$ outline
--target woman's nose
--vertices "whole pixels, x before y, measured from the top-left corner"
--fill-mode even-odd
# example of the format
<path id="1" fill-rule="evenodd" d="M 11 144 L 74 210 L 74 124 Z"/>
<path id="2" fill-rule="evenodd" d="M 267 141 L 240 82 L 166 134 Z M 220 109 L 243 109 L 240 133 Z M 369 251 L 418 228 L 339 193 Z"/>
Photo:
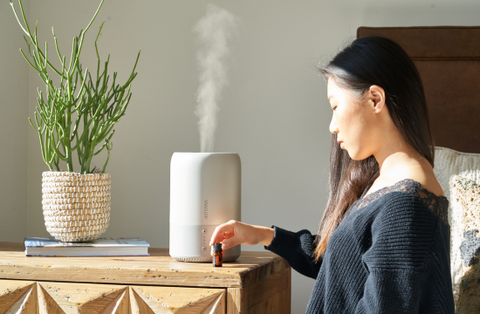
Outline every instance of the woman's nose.
<path id="1" fill-rule="evenodd" d="M 333 134 L 337 134 L 338 132 L 338 128 L 335 122 L 334 117 L 333 115 L 329 126 L 329 131 Z"/>

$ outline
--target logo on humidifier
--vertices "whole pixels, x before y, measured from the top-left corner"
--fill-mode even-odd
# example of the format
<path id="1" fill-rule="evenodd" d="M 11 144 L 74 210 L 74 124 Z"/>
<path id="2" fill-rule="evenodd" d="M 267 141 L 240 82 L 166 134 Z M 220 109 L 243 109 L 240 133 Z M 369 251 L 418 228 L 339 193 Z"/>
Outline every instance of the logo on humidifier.
<path id="1" fill-rule="evenodd" d="M 207 219 L 208 219 L 208 200 L 205 200 L 204 203 L 203 210 L 204 218 Z"/>

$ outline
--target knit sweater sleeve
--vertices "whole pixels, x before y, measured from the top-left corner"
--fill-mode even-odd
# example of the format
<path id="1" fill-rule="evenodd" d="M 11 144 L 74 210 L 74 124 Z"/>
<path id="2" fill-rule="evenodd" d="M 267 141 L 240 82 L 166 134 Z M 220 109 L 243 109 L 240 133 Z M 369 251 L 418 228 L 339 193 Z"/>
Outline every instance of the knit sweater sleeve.
<path id="1" fill-rule="evenodd" d="M 271 244 L 265 248 L 277 254 L 286 259 L 292 268 L 304 275 L 315 279 L 320 269 L 321 261 L 314 262 L 313 251 L 315 247 L 315 242 L 316 236 L 314 236 L 307 230 L 302 230 L 295 233 L 275 226 L 271 226 L 274 228 L 274 238 Z"/>
<path id="2" fill-rule="evenodd" d="M 427 309 L 442 313 L 453 313 L 453 305 L 451 301 L 451 284 L 447 269 L 443 269 L 448 263 L 448 242 L 447 225 L 415 198 L 410 199 L 398 196 L 392 193 L 392 197 L 386 199 L 382 209 L 372 222 L 371 229 L 371 246 L 364 254 L 362 260 L 367 271 L 368 275 L 364 288 L 363 296 L 357 306 L 355 313 L 419 313 Z M 428 299 L 433 294 L 436 298 Z"/>

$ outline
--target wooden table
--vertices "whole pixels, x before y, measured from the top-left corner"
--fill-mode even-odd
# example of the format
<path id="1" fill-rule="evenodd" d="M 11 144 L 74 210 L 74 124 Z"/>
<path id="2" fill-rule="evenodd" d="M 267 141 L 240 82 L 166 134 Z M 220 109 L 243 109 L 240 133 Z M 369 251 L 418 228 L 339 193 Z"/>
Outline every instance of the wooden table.
<path id="1" fill-rule="evenodd" d="M 291 268 L 285 260 L 270 252 L 243 252 L 240 258 L 234 263 L 224 263 L 223 267 L 214 267 L 209 263 L 189 263 L 177 262 L 168 255 L 168 249 L 150 248 L 148 257 L 25 257 L 22 243 L 10 243 L 0 242 L 0 314 L 12 309 L 15 314 L 23 306 L 23 313 L 194 313 L 290 313 L 291 301 Z"/>

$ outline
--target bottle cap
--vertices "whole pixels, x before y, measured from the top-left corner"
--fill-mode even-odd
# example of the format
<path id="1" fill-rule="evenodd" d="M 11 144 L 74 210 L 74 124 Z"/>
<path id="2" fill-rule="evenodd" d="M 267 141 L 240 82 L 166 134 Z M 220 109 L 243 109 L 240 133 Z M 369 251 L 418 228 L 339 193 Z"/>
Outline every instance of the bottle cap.
<path id="1" fill-rule="evenodd" d="M 214 243 L 213 248 L 213 252 L 216 253 L 222 252 L 222 244 L 220 243 Z"/>

